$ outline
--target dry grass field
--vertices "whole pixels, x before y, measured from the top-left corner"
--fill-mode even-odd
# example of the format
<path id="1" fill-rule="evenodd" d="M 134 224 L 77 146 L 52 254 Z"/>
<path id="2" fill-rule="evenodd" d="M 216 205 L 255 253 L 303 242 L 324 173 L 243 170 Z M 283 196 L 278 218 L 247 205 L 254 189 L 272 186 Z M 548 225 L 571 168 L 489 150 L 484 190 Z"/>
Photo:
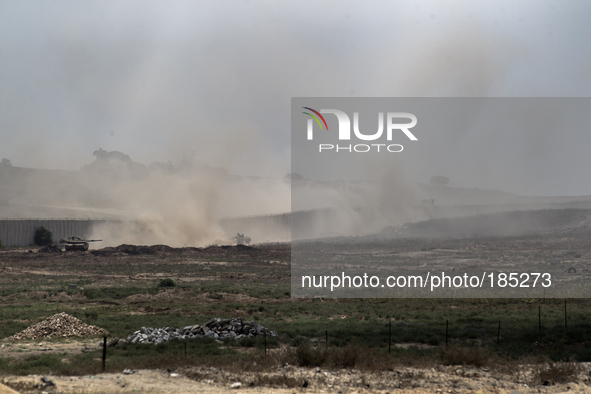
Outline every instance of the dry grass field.
<path id="1" fill-rule="evenodd" d="M 40 392 L 39 379 L 47 375 L 57 383 L 52 392 L 101 392 L 97 380 L 104 380 L 103 389 L 112 392 L 130 392 L 145 384 L 147 392 L 165 392 L 169 384 L 177 384 L 179 392 L 225 392 L 234 383 L 241 382 L 243 391 L 290 392 L 474 392 L 559 392 L 569 387 L 576 392 L 588 391 L 591 354 L 591 303 L 588 299 L 518 298 L 365 299 L 291 298 L 291 247 L 288 243 L 251 246 L 211 246 L 204 248 L 172 248 L 163 245 L 149 246 L 124 245 L 82 252 L 43 253 L 37 248 L 5 248 L 0 251 L 0 339 L 0 373 L 7 385 L 23 392 Z M 549 233 L 508 237 L 432 238 L 402 238 L 377 239 L 363 243 L 368 256 L 388 255 L 402 265 L 424 264 L 447 268 L 468 269 L 483 262 L 536 264 L 559 274 L 572 266 L 580 278 L 588 274 L 591 245 L 585 233 Z M 279 334 L 275 337 L 217 341 L 207 338 L 162 343 L 156 346 L 126 343 L 107 349 L 106 374 L 102 374 L 100 337 L 41 338 L 33 340 L 12 341 L 6 338 L 61 311 L 109 331 L 108 338 L 125 338 L 142 327 L 181 327 L 204 323 L 213 318 L 237 318 L 254 320 Z M 564 319 L 565 300 L 568 306 L 567 326 Z M 138 372 L 124 375 L 125 369 Z"/>

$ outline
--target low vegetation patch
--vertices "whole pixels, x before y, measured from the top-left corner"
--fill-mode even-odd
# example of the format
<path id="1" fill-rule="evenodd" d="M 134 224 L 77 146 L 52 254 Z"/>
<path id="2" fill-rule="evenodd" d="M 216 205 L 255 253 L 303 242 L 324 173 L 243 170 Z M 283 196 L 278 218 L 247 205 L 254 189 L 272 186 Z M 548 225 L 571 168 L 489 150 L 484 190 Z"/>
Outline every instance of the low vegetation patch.
<path id="1" fill-rule="evenodd" d="M 80 252 L 51 255 L 13 249 L 0 253 L 0 296 L 3 306 L 0 312 L 0 339 L 5 339 L 55 314 L 63 312 L 109 331 L 109 339 L 126 337 L 143 327 L 182 327 L 204 323 L 213 318 L 253 320 L 278 333 L 278 337 L 253 337 L 222 342 L 187 340 L 187 357 L 184 351 L 185 342 L 172 341 L 158 346 L 127 344 L 108 349 L 107 370 L 115 372 L 127 368 L 170 368 L 174 366 L 204 365 L 257 371 L 263 368 L 290 365 L 317 368 L 350 368 L 382 371 L 399 366 L 427 366 L 448 365 L 493 367 L 501 360 L 522 360 L 526 357 L 545 357 L 537 382 L 559 382 L 556 376 L 568 375 L 568 365 L 559 364 L 561 360 L 591 361 L 591 299 L 568 299 L 568 327 L 564 327 L 564 300 L 534 298 L 520 299 L 291 299 L 290 292 L 289 248 L 272 245 L 253 248 L 152 248 L 147 254 L 128 254 L 118 249 L 106 255 Z M 82 355 L 68 355 L 58 359 L 12 350 L 0 363 L 0 373 L 59 373 L 82 374 L 99 372 L 101 352 L 96 343 Z M 421 241 L 396 241 L 398 248 L 408 251 L 432 248 L 447 253 L 453 246 L 471 259 L 474 241 L 457 240 L 431 244 Z M 580 259 L 566 251 L 544 250 L 537 239 L 521 239 L 524 255 L 533 253 L 544 262 L 556 258 Z M 511 259 L 517 256 L 505 247 L 491 251 L 491 259 Z M 450 346 L 445 350 L 447 320 L 449 324 L 447 335 Z M 492 240 L 480 246 L 493 248 Z M 541 311 L 541 331 L 539 324 L 539 307 Z"/>
<path id="2" fill-rule="evenodd" d="M 173 279 L 167 278 L 165 279 L 160 280 L 158 287 L 175 287 L 176 285 L 176 284 Z"/>
<path id="3" fill-rule="evenodd" d="M 545 385 L 545 386 L 576 381 L 578 374 L 582 371 L 581 365 L 572 360 L 567 362 L 562 362 L 552 363 L 548 365 L 541 365 L 535 369 L 532 383 L 538 385 Z"/>
<path id="4" fill-rule="evenodd" d="M 455 345 L 448 348 L 442 347 L 440 350 L 440 354 L 441 360 L 444 365 L 467 365 L 481 367 L 487 364 L 490 357 L 490 352 L 488 349 L 476 346 L 470 347 L 466 347 Z"/>

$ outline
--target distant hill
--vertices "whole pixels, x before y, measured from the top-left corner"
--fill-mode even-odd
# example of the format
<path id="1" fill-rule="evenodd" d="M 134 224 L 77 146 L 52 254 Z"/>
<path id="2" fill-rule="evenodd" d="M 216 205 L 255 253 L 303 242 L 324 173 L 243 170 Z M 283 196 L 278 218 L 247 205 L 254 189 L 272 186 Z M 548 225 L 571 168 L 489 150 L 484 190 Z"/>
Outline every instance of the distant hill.
<path id="1" fill-rule="evenodd" d="M 487 189 L 455 187 L 440 185 L 425 184 L 417 183 L 422 199 L 434 199 L 437 206 L 449 206 L 453 205 L 457 206 L 466 205 L 500 205 L 523 204 L 552 204 L 573 202 L 580 201 L 591 201 L 591 196 L 523 196 L 497 190 Z"/>
<path id="2" fill-rule="evenodd" d="M 533 235 L 538 234 L 552 234 L 564 236 L 569 235 L 587 235 L 591 233 L 591 210 L 573 209 L 549 209 L 542 210 L 503 212 L 462 217 L 437 219 L 405 224 L 401 226 L 386 228 L 379 234 L 384 237 L 407 238 L 466 238 Z"/>
<path id="3" fill-rule="evenodd" d="M 195 196 L 194 207 L 206 203 L 216 207 L 219 202 L 206 196 L 210 187 L 220 188 L 220 183 L 240 185 L 244 181 L 248 181 L 250 193 L 244 193 L 239 185 L 227 193 L 240 196 L 240 204 L 227 204 L 221 212 L 221 217 L 252 216 L 289 211 L 289 182 L 297 188 L 303 189 L 310 206 L 300 207 L 295 210 L 331 208 L 340 193 L 349 194 L 349 200 L 342 200 L 356 205 L 364 197 L 371 184 L 362 182 L 324 182 L 305 179 L 271 179 L 235 176 L 220 168 L 210 167 L 188 159 L 175 167 L 170 163 L 154 163 L 148 166 L 135 162 L 122 152 L 98 150 L 94 152 L 94 161 L 76 171 L 38 169 L 16 167 L 4 162 L 0 164 L 0 218 L 103 218 L 107 219 L 124 218 L 142 202 L 151 211 L 168 212 L 171 205 L 182 205 Z M 423 212 L 414 218 L 402 217 L 402 221 L 455 217 L 498 212 L 564 208 L 591 209 L 591 196 L 564 196 L 554 197 L 522 196 L 502 191 L 418 183 L 408 185 L 412 192 L 405 193 L 402 208 Z M 362 213 L 364 206 L 351 205 L 350 210 Z M 286 202 L 279 204 L 268 204 L 272 200 Z M 284 191 L 282 195 L 275 196 L 278 190 Z M 267 201 L 261 204 L 261 195 Z M 278 188 L 277 184 L 285 185 Z"/>

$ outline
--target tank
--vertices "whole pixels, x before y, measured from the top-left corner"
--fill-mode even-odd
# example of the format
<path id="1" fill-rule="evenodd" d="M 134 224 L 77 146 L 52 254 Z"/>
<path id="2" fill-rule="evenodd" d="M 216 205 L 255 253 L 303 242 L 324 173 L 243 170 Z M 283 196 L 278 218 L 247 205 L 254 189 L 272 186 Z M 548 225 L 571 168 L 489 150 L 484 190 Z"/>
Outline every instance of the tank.
<path id="1" fill-rule="evenodd" d="M 64 245 L 65 251 L 87 251 L 89 248 L 89 242 L 99 242 L 103 240 L 88 240 L 82 239 L 78 237 L 73 236 L 71 237 L 63 238 L 58 242 L 62 245 Z"/>

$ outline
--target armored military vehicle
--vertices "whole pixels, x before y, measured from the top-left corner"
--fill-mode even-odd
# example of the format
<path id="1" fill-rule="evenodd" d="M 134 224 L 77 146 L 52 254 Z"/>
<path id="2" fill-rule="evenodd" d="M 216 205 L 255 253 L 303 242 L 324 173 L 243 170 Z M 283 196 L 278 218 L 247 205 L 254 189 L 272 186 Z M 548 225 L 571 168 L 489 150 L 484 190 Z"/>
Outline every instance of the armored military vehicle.
<path id="1" fill-rule="evenodd" d="M 99 242 L 103 240 L 85 240 L 78 237 L 71 236 L 73 237 L 69 237 L 60 239 L 59 244 L 64 246 L 66 251 L 87 251 L 89 248 L 89 242 Z"/>

